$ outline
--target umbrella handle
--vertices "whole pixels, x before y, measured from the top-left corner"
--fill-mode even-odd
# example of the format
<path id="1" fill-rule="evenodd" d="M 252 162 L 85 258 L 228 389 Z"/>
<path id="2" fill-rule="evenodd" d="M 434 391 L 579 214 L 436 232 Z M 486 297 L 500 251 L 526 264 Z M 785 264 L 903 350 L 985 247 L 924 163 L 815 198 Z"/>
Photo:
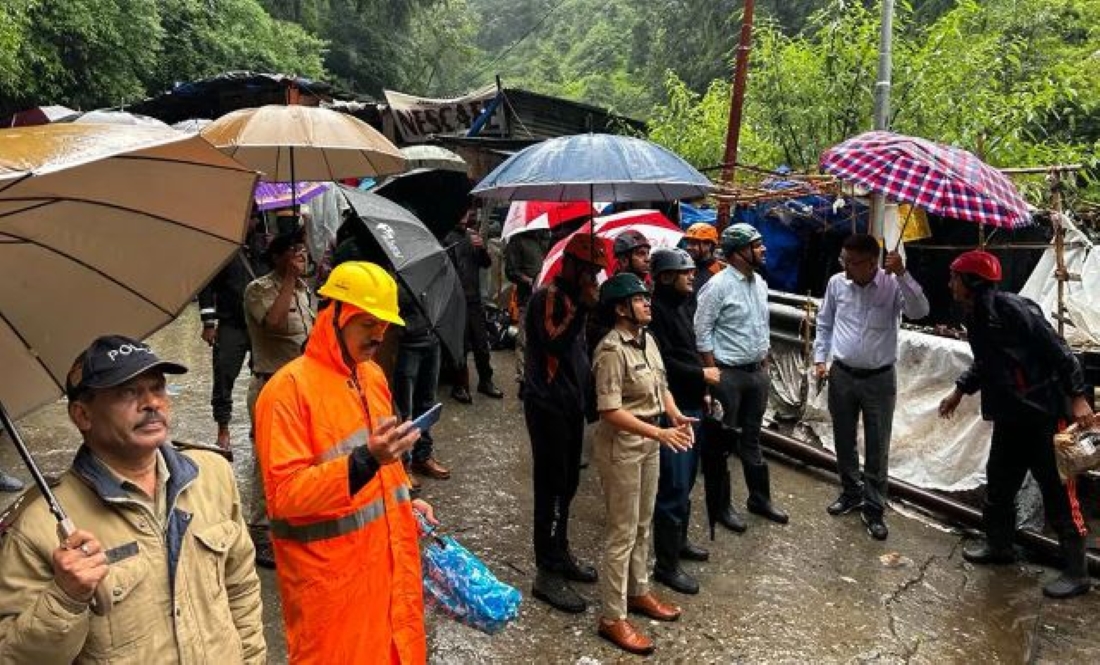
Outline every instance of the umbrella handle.
<path id="1" fill-rule="evenodd" d="M 90 604 L 90 608 L 93 613 L 98 616 L 106 616 L 111 610 L 113 606 L 112 598 L 107 588 L 106 577 L 95 588 Z M 63 545 L 71 535 L 75 533 L 77 529 L 71 518 L 66 517 L 57 523 L 57 532 L 60 541 Z"/>
<path id="2" fill-rule="evenodd" d="M 897 240 L 892 251 L 897 252 L 901 244 L 907 227 L 913 212 L 914 206 L 910 204 L 904 221 L 899 231 Z"/>

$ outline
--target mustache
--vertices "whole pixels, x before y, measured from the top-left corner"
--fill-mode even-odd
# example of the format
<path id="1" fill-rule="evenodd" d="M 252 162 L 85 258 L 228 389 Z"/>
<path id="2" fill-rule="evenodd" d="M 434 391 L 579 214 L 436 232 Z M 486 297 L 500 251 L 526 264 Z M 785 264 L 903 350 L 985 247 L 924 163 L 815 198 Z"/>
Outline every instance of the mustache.
<path id="1" fill-rule="evenodd" d="M 147 412 L 135 429 L 141 428 L 153 424 L 161 424 L 167 426 L 167 420 L 163 415 L 158 412 L 152 411 L 154 412 Z"/>

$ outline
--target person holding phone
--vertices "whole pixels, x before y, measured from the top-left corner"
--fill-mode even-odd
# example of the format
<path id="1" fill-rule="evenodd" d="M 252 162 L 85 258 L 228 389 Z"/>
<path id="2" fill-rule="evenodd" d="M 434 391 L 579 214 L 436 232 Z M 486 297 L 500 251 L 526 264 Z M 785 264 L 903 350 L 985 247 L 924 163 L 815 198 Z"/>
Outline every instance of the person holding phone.
<path id="1" fill-rule="evenodd" d="M 631 273 L 621 273 L 607 280 L 600 288 L 600 306 L 614 317 L 614 327 L 596 347 L 593 366 L 599 420 L 593 442 L 593 455 L 603 487 L 608 523 L 601 589 L 602 604 L 597 633 L 625 651 L 644 655 L 654 651 L 654 643 L 626 620 L 628 611 L 658 621 L 677 621 L 681 608 L 661 601 L 648 588 L 648 562 L 649 540 L 658 486 L 659 450 L 664 447 L 679 454 L 691 450 L 693 443 L 692 418 L 682 415 L 668 387 L 666 369 L 655 338 L 644 328 L 652 321 L 649 291 L 639 277 Z M 666 417 L 669 426 L 665 427 L 661 416 Z"/>
<path id="2" fill-rule="evenodd" d="M 290 663 L 360 663 L 387 654 L 399 662 L 421 663 L 427 659 L 416 510 L 431 524 L 436 523 L 431 506 L 422 500 L 410 500 L 410 484 L 401 461 L 420 436 L 413 424 L 393 417 L 391 396 L 385 375 L 374 357 L 390 324 L 403 325 L 398 309 L 397 286 L 392 276 L 375 263 L 351 261 L 336 266 L 318 293 L 330 302 L 320 311 L 303 355 L 284 366 L 267 382 L 256 406 L 256 445 L 267 498 Z"/>

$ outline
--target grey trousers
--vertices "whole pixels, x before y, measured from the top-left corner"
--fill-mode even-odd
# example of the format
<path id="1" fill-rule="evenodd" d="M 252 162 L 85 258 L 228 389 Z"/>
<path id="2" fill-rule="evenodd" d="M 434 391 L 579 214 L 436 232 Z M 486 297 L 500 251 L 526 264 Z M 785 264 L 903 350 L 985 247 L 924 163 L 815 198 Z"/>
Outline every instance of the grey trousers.
<path id="1" fill-rule="evenodd" d="M 839 474 L 844 494 L 850 497 L 864 496 L 864 512 L 881 516 L 887 502 L 889 449 L 897 391 L 896 368 L 869 377 L 859 378 L 834 364 L 829 374 L 828 405 L 832 419 Z M 856 439 L 858 422 L 862 414 L 864 429 L 865 458 L 863 472 L 861 477 Z"/>

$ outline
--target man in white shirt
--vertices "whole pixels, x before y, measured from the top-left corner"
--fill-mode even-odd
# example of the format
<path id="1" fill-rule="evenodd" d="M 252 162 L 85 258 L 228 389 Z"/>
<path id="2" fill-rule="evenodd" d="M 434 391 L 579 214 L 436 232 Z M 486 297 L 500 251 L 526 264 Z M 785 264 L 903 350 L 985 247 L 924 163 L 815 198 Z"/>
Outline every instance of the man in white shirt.
<path id="1" fill-rule="evenodd" d="M 906 270 L 903 259 L 895 250 L 887 254 L 883 270 L 878 267 L 879 242 L 871 235 L 855 234 L 845 240 L 840 255 L 843 271 L 833 276 L 828 283 L 822 307 L 817 317 L 817 332 L 814 347 L 815 372 L 819 380 L 829 376 L 828 408 L 832 417 L 839 475 L 843 493 L 826 509 L 829 514 L 839 516 L 860 508 L 868 533 L 877 540 L 886 540 L 888 532 L 883 516 L 887 498 L 889 446 L 897 391 L 895 366 L 901 314 L 913 320 L 928 316 L 929 305 L 921 287 Z M 861 413 L 864 427 L 865 461 L 861 477 L 856 442 L 857 426 Z M 832 366 L 827 368 L 826 363 L 832 357 Z"/>

